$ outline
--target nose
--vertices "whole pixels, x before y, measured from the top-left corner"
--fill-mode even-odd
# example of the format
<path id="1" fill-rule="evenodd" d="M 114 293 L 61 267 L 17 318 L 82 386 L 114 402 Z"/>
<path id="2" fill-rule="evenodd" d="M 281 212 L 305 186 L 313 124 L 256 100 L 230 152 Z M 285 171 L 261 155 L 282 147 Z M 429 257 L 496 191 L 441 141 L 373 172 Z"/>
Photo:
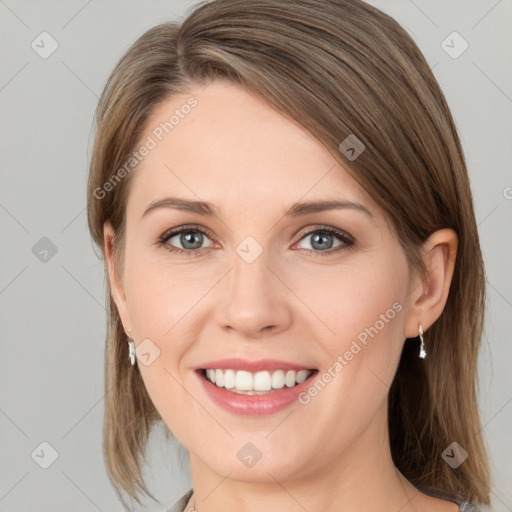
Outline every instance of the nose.
<path id="1" fill-rule="evenodd" d="M 223 296 L 219 302 L 218 313 L 222 328 L 233 330 L 247 338 L 257 338 L 287 329 L 292 321 L 292 314 L 290 301 L 294 295 L 285 284 L 286 280 L 278 266 L 270 260 L 267 252 L 264 251 L 251 262 L 235 252 L 233 259 L 233 267 L 226 277 L 226 281 L 220 292 Z"/>

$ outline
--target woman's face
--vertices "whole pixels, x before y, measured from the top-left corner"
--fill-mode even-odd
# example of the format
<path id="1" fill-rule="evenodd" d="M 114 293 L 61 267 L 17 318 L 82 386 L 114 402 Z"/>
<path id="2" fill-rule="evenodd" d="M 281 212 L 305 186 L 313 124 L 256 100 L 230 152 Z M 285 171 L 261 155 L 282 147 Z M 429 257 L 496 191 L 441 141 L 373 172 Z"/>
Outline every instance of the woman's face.
<path id="1" fill-rule="evenodd" d="M 138 367 L 151 398 L 170 430 L 198 461 L 215 473 L 235 479 L 269 481 L 303 477 L 329 467 L 343 468 L 348 460 L 379 458 L 387 442 L 386 419 L 387 397 L 406 335 L 407 303 L 414 283 L 410 282 L 405 254 L 387 224 L 382 210 L 336 160 L 307 132 L 240 87 L 216 81 L 204 89 L 198 86 L 189 94 L 174 97 L 156 108 L 141 139 L 147 148 L 134 174 L 127 206 L 124 272 L 119 293 L 114 294 L 124 325 L 137 345 Z M 214 367 L 217 383 L 222 379 L 241 388 L 283 386 L 280 390 L 253 395 L 230 391 L 206 381 L 199 369 Z M 166 206 L 147 209 L 152 203 L 169 198 L 210 203 L 213 214 Z M 345 202 L 345 206 L 327 209 L 297 207 L 298 203 Z M 308 374 L 291 374 L 292 368 L 317 370 L 297 388 L 291 385 Z M 190 230 L 182 234 L 166 234 L 183 226 Z"/>

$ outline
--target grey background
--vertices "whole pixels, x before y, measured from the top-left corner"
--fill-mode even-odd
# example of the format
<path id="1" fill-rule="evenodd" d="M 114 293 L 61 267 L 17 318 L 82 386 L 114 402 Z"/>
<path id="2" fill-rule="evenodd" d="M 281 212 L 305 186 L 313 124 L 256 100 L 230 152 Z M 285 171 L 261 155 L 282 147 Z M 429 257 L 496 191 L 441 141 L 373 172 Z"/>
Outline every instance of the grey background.
<path id="1" fill-rule="evenodd" d="M 0 36 L 2 63 L 0 70 L 1 187 L 0 192 L 1 258 L 0 271 L 1 353 L 0 363 L 0 511 L 123 511 L 105 475 L 101 448 L 103 409 L 103 354 L 106 323 L 103 268 L 95 252 L 86 227 L 86 178 L 92 142 L 92 118 L 99 94 L 117 60 L 137 37 L 156 23 L 179 18 L 194 4 L 189 1 L 44 1 L 0 0 Z M 489 284 L 488 311 L 480 365 L 480 399 L 485 438 L 490 452 L 495 486 L 493 490 L 494 511 L 512 511 L 512 441 L 510 433 L 512 410 L 510 319 L 512 313 L 511 232 L 512 208 L 511 138 L 512 134 L 512 0 L 472 1 L 381 0 L 369 2 L 394 16 L 411 34 L 425 54 L 446 95 L 460 132 L 469 167 Z M 164 506 L 173 503 L 190 485 L 188 473 L 179 468 L 174 445 L 166 445 L 157 431 L 150 442 L 148 484 Z M 445 52 L 440 43 L 455 30 L 469 43 L 469 48 L 455 60 Z M 43 30 L 49 32 L 60 46 L 45 60 L 30 47 Z M 59 455 L 50 467 L 42 469 L 39 464 L 50 461 L 52 449 L 42 443 L 47 442 Z M 58 251 L 54 254 L 37 252 L 48 247 L 47 237 Z"/>

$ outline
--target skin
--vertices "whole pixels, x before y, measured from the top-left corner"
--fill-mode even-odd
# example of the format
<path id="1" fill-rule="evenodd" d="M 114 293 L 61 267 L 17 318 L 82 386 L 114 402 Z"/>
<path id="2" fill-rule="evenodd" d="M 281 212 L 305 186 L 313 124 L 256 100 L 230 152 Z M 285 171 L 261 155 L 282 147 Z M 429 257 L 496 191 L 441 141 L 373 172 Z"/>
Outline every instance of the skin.
<path id="1" fill-rule="evenodd" d="M 411 512 L 456 512 L 458 505 L 419 493 L 395 468 L 390 453 L 387 424 L 387 397 L 406 337 L 417 337 L 420 322 L 426 332 L 443 311 L 453 273 L 458 238 L 452 230 L 444 229 L 432 234 L 423 247 L 429 278 L 423 280 L 409 271 L 408 262 L 383 211 L 323 146 L 306 131 L 239 86 L 217 81 L 205 88 L 198 85 L 190 91 L 199 104 L 146 156 L 137 169 L 128 199 L 124 265 L 122 276 L 115 267 L 112 249 L 113 229 L 105 224 L 104 239 L 112 293 L 125 329 L 137 345 L 148 337 L 161 353 L 148 367 L 137 361 L 148 393 L 168 427 L 189 452 L 194 495 L 189 504 L 201 512 L 235 510 L 253 512 L 264 510 L 297 511 L 349 511 L 372 510 Z M 365 327 L 372 326 L 397 300 L 403 307 L 308 405 L 294 403 L 279 413 L 261 417 L 238 416 L 221 409 L 207 397 L 192 369 L 207 361 L 227 357 L 282 359 L 326 371 Z M 169 252 L 168 246 L 183 248 L 184 239 L 177 234 L 162 247 L 155 243 L 168 229 L 197 223 L 207 232 L 202 241 L 203 252 L 193 257 Z M 374 217 L 354 209 L 329 210 L 297 218 L 283 218 L 284 211 L 296 201 L 350 200 L 366 207 Z M 169 208 L 158 208 L 141 217 L 150 202 L 169 196 L 212 202 L 218 209 L 218 215 L 209 217 Z M 356 242 L 350 247 L 327 234 L 328 249 L 319 249 L 309 231 L 329 225 L 349 234 Z M 141 141 L 191 95 L 175 96 L 154 110 Z M 252 236 L 264 251 L 249 265 L 235 250 L 246 236 Z M 262 458 L 250 469 L 240 462 L 236 453 L 249 441 L 262 453 Z"/>

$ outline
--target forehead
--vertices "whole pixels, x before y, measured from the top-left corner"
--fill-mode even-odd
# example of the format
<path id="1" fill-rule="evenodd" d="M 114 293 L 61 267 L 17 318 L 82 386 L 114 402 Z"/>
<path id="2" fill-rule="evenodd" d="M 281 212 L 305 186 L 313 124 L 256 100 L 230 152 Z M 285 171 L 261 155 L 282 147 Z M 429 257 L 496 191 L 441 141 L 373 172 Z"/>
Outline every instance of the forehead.
<path id="1" fill-rule="evenodd" d="M 275 110 L 256 95 L 237 85 L 224 82 L 214 82 L 210 85 L 193 87 L 189 93 L 177 95 L 158 105 L 148 120 L 139 145 L 146 143 L 149 149 L 136 168 L 130 194 L 129 203 L 140 212 L 149 202 L 167 195 L 176 195 L 208 201 L 221 205 L 230 204 L 236 209 L 271 207 L 274 203 L 278 208 L 300 200 L 326 199 L 330 200 L 347 199 L 360 202 L 375 210 L 376 206 L 369 195 L 317 140 L 302 127 Z"/>

